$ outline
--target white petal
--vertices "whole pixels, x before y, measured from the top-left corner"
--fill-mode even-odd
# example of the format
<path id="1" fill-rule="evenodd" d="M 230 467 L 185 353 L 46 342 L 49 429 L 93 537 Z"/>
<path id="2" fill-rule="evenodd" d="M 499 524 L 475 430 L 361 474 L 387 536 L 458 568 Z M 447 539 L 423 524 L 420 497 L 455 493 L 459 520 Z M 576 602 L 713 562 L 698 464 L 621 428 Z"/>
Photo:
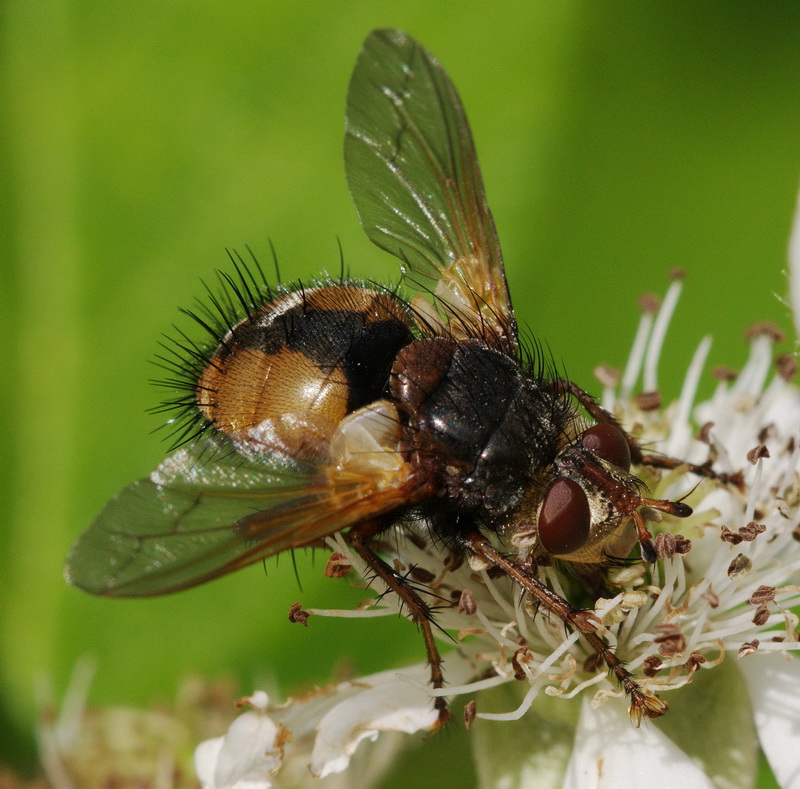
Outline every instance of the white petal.
<path id="1" fill-rule="evenodd" d="M 203 789 L 216 789 L 214 778 L 217 763 L 219 759 L 219 755 L 224 743 L 224 737 L 219 737 L 201 742 L 196 748 L 194 754 L 194 763 L 195 771 L 202 785 Z"/>
<path id="2" fill-rule="evenodd" d="M 339 703 L 320 720 L 311 758 L 311 772 L 319 778 L 345 770 L 359 743 L 364 739 L 375 740 L 381 731 L 396 731 L 411 733 L 432 728 L 437 721 L 437 713 L 433 708 L 432 699 L 426 692 L 411 685 L 395 672 L 383 672 L 360 681 L 369 685 L 365 690 Z M 401 672 L 425 683 L 428 669 L 416 667 Z"/>
<path id="3" fill-rule="evenodd" d="M 260 707 L 244 713 L 234 720 L 225 736 L 202 742 L 195 751 L 195 770 L 204 789 L 268 789 L 272 786 L 271 775 L 279 769 L 283 759 L 283 745 L 285 741 L 285 731 L 282 726 L 275 724 Z M 253 704 L 261 707 L 261 695 L 266 701 L 266 696 L 257 692 L 252 699 Z"/>
<path id="4" fill-rule="evenodd" d="M 568 765 L 564 785 L 565 789 L 636 789 L 645 786 L 649 789 L 713 789 L 713 785 L 704 773 L 670 740 L 658 730 L 656 723 L 644 722 L 639 729 L 632 724 L 622 703 L 606 703 L 593 710 L 588 701 L 584 700 L 576 735 L 573 753 Z"/>
<path id="5" fill-rule="evenodd" d="M 472 751 L 479 785 L 481 789 L 521 789 L 528 786 L 537 789 L 561 789 L 567 764 L 572 752 L 580 708 L 577 702 L 554 698 L 541 693 L 525 715 L 512 723 L 486 720 L 477 720 L 471 731 Z M 518 705 L 527 687 L 527 683 L 515 682 L 480 692 L 477 699 L 478 710 L 499 711 L 513 709 Z"/>
<path id="6" fill-rule="evenodd" d="M 800 789 L 800 698 L 800 660 L 784 661 L 773 655 L 767 659 L 754 655 L 743 659 L 739 663 L 751 700 L 759 740 L 776 778 L 783 789 Z"/>

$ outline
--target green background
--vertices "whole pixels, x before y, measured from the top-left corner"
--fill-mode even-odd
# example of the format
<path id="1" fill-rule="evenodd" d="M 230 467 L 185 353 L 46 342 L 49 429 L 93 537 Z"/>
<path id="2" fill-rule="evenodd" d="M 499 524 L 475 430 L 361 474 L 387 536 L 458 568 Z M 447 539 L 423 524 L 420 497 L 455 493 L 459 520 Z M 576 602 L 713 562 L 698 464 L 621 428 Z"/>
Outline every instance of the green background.
<path id="1" fill-rule="evenodd" d="M 351 273 L 390 282 L 398 270 L 394 259 L 371 246 L 360 229 L 345 186 L 341 152 L 345 88 L 362 38 L 375 26 L 402 26 L 438 55 L 459 88 L 471 121 L 520 322 L 545 341 L 572 378 L 592 390 L 596 363 L 623 365 L 637 320 L 636 297 L 644 291 L 664 292 L 668 270 L 680 266 L 689 273 L 662 364 L 662 390 L 674 396 L 692 351 L 703 333 L 714 333 L 711 364 L 742 365 L 746 352 L 741 333 L 754 320 L 773 319 L 789 330 L 782 268 L 800 173 L 800 11 L 798 3 L 531 2 L 488 4 L 485 0 L 380 2 L 44 2 L 11 0 L 3 6 L 0 177 L 0 322 L 6 350 L 0 395 L 5 464 L 0 541 L 0 760 L 23 764 L 32 757 L 33 683 L 49 677 L 60 694 L 78 657 L 89 654 L 99 661 L 92 701 L 139 704 L 170 696 L 186 674 L 236 675 L 244 692 L 259 684 L 291 691 L 324 679 L 345 660 L 364 672 L 422 658 L 422 642 L 407 622 L 313 620 L 307 629 L 287 623 L 286 612 L 293 601 L 328 608 L 357 598 L 340 582 L 320 579 L 324 557 L 298 556 L 301 592 L 287 557 L 222 580 L 173 597 L 143 601 L 96 600 L 66 586 L 60 572 L 68 546 L 115 490 L 150 471 L 166 451 L 146 410 L 161 396 L 148 382 L 159 337 L 202 290 L 199 279 L 226 265 L 225 248 L 251 246 L 266 264 L 273 239 L 285 280 L 339 268 L 338 238 Z M 431 744 L 429 752 L 457 754 L 460 735 Z"/>

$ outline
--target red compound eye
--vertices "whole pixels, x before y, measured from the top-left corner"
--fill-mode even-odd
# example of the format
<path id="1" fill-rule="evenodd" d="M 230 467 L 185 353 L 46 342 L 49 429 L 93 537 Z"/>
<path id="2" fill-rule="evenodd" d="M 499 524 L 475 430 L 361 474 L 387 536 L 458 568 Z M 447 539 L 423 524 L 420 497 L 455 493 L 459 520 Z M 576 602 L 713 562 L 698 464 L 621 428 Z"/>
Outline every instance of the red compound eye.
<path id="1" fill-rule="evenodd" d="M 538 521 L 538 533 L 541 544 L 550 553 L 556 555 L 565 555 L 580 549 L 585 544 L 589 534 L 591 515 L 588 500 L 582 488 L 575 482 L 567 478 L 558 478 L 551 483 L 546 492 Z"/>
<path id="2" fill-rule="evenodd" d="M 630 448 L 626 439 L 620 430 L 612 425 L 599 423 L 589 428 L 581 435 L 581 444 L 602 459 L 626 471 L 630 470 L 631 462 Z"/>

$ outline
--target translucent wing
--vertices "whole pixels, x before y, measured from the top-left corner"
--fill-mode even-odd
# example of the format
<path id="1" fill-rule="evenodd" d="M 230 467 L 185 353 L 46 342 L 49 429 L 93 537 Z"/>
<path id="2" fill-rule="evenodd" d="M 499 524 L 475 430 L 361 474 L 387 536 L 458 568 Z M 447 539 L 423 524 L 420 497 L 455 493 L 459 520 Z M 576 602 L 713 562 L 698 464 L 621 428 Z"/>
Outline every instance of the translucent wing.
<path id="1" fill-rule="evenodd" d="M 344 528 L 390 511 L 414 499 L 415 481 L 398 477 L 394 486 L 366 475 L 298 465 L 255 463 L 229 452 L 225 454 L 210 440 L 176 451 L 149 477 L 133 483 L 114 497 L 71 549 L 65 572 L 68 581 L 90 593 L 115 597 L 158 595 L 181 590 L 220 576 L 287 549 L 306 546 Z"/>
<path id="2" fill-rule="evenodd" d="M 448 330 L 457 336 L 489 337 L 510 354 L 516 349 L 517 333 L 496 232 L 486 198 L 469 125 L 457 91 L 437 59 L 413 39 L 398 30 L 376 30 L 366 39 L 354 70 L 348 91 L 345 145 L 345 161 L 348 183 L 362 225 L 373 243 L 404 260 L 417 276 L 416 282 L 435 294 L 448 324 Z"/>

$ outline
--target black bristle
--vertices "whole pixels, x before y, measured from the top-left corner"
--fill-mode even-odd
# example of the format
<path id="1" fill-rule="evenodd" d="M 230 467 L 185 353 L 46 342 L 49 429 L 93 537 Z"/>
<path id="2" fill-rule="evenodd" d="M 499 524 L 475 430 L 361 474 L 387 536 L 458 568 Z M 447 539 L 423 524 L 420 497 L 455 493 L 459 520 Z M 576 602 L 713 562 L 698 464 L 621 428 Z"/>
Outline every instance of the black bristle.
<path id="1" fill-rule="evenodd" d="M 166 372 L 167 376 L 152 380 L 153 385 L 175 392 L 175 397 L 167 397 L 149 412 L 170 417 L 160 428 L 167 430 L 172 450 L 198 440 L 215 427 L 201 412 L 200 407 L 213 410 L 214 402 L 205 402 L 213 392 L 198 385 L 204 370 L 213 364 L 222 374 L 223 368 L 215 359 L 231 352 L 233 347 L 233 335 L 239 325 L 272 301 L 294 292 L 300 292 L 305 301 L 305 284 L 299 281 L 289 286 L 279 284 L 275 289 L 269 286 L 262 268 L 249 246 L 250 262 L 234 251 L 228 251 L 232 270 L 216 272 L 216 288 L 201 280 L 205 293 L 204 297 L 196 299 L 192 308 L 179 308 L 181 312 L 201 328 L 206 337 L 198 341 L 177 326 L 158 343 L 163 352 L 155 355 L 151 362 Z M 308 282 L 308 287 L 327 286 L 344 282 L 329 278 Z M 271 243 L 276 278 L 280 279 L 277 256 Z M 375 283 L 352 281 L 353 286 L 376 287 Z M 285 330 L 292 331 L 288 321 Z"/>
<path id="2" fill-rule="evenodd" d="M 246 262 L 238 253 L 228 252 L 234 272 L 216 271 L 217 288 L 202 281 L 206 296 L 196 299 L 192 308 L 179 308 L 181 312 L 201 328 L 206 336 L 201 340 L 194 339 L 181 328 L 173 325 L 173 334 L 166 334 L 159 344 L 163 352 L 155 355 L 151 362 L 166 372 L 167 376 L 152 380 L 153 385 L 173 391 L 176 396 L 165 398 L 148 412 L 171 417 L 158 428 L 168 431 L 171 451 L 200 439 L 213 428 L 213 423 L 203 416 L 199 407 L 213 408 L 213 402 L 202 403 L 203 393 L 212 394 L 210 390 L 199 387 L 197 382 L 208 365 L 215 365 L 214 356 L 221 350 L 229 350 L 230 335 L 238 324 L 276 296 L 266 282 L 262 268 L 249 248 L 252 263 Z"/>

